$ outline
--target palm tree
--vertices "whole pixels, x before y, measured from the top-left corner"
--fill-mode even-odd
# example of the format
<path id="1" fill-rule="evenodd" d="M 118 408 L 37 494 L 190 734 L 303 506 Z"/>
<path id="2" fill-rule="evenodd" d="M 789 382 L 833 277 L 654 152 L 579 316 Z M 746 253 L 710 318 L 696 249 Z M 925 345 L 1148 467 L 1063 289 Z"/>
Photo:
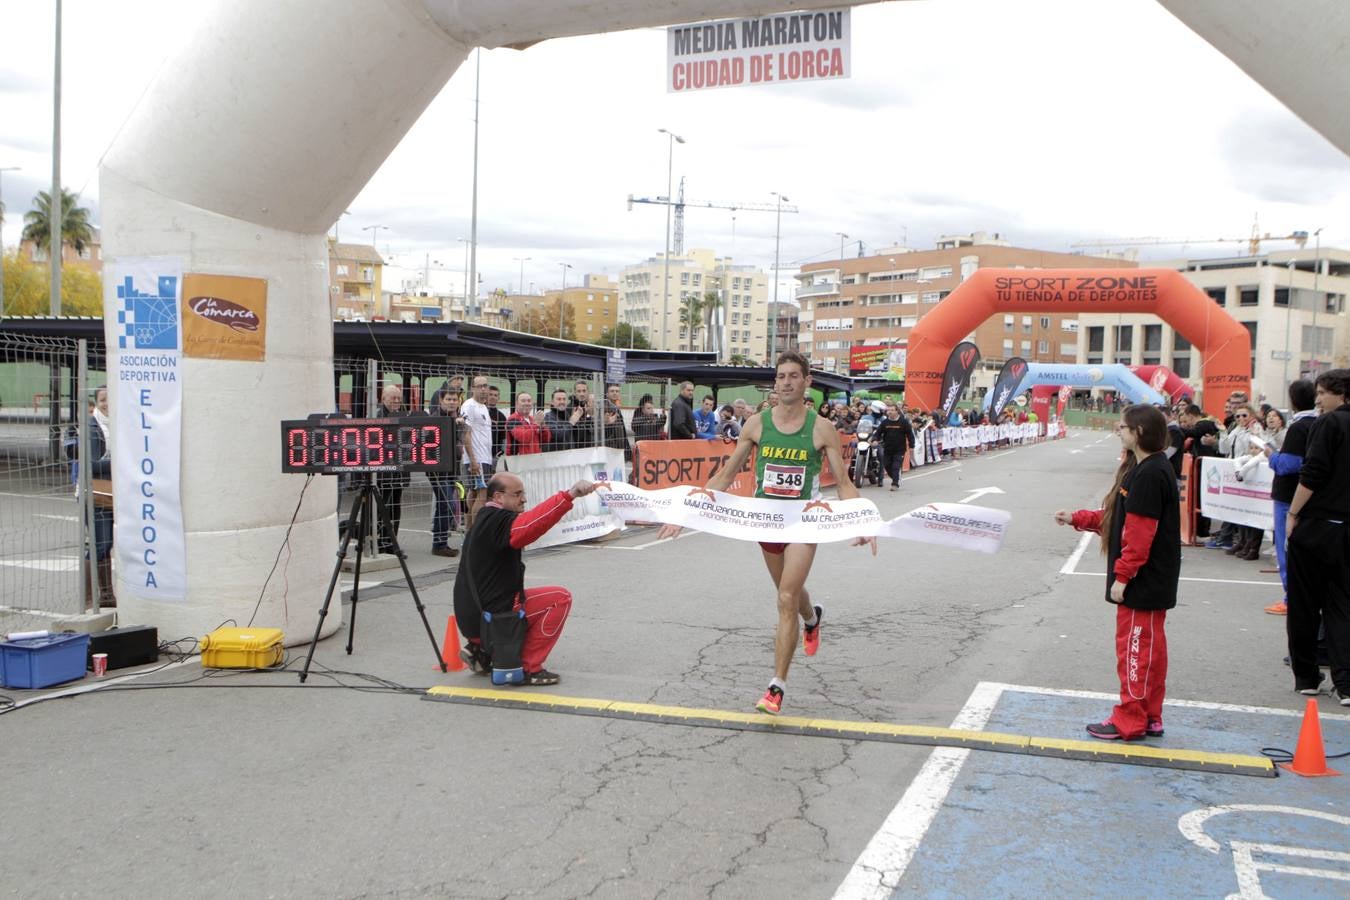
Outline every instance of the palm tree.
<path id="1" fill-rule="evenodd" d="M 721 350 L 719 346 L 721 333 L 719 312 L 722 305 L 718 291 L 709 291 L 704 294 L 701 306 L 707 329 L 704 336 L 711 341 L 705 341 L 705 349 L 710 349 L 715 352 Z M 710 348 L 706 344 L 710 342 L 714 346 Z"/>
<path id="2" fill-rule="evenodd" d="M 681 325 L 688 329 L 689 344 L 688 345 L 691 350 L 696 346 L 698 331 L 702 324 L 702 300 L 696 296 L 690 296 L 685 299 L 681 308 L 679 321 Z"/>
<path id="3" fill-rule="evenodd" d="M 88 209 L 76 205 L 78 196 L 62 188 L 62 245 L 71 245 L 77 254 L 82 254 L 94 238 L 93 228 L 90 222 Z M 21 239 L 33 241 L 38 249 L 50 250 L 50 214 L 51 210 L 50 193 L 43 191 L 37 193 L 34 199 L 34 208 L 24 215 L 25 224 Z"/>

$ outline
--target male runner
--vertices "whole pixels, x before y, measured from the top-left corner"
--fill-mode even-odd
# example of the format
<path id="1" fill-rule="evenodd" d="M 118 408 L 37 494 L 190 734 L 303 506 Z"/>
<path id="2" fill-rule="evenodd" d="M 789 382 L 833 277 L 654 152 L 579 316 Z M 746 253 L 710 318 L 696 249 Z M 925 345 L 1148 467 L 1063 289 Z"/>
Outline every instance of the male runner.
<path id="1" fill-rule="evenodd" d="M 778 404 L 747 419 L 731 457 L 706 484 L 707 489 L 726 491 L 756 447 L 756 497 L 794 501 L 818 498 L 822 456 L 836 475 L 839 500 L 858 498 L 859 492 L 847 478 L 838 434 L 833 425 L 802 404 L 802 399 L 810 383 L 809 364 L 801 354 L 789 351 L 778 357 L 775 386 Z M 775 640 L 775 676 L 755 708 L 775 716 L 781 710 L 789 667 L 798 642 L 798 616 L 803 620 L 803 645 L 807 656 L 814 656 L 819 648 L 822 607 L 811 603 L 805 585 L 816 551 L 816 544 L 760 543 L 764 561 L 777 590 L 778 623 Z M 666 524 L 659 533 L 660 538 L 674 537 L 682 528 Z M 854 539 L 853 546 L 868 544 L 876 554 L 876 537 Z"/>

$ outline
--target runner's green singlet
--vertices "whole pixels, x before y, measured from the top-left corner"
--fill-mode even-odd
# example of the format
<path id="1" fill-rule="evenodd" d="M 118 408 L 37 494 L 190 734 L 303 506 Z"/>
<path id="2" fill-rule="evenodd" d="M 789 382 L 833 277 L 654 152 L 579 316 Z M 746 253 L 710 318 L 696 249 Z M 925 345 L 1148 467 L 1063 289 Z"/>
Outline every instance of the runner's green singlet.
<path id="1" fill-rule="evenodd" d="M 814 446 L 813 436 L 817 413 L 808 409 L 802 428 L 793 434 L 784 434 L 774 426 L 771 408 L 761 412 L 761 433 L 756 460 L 756 497 L 774 499 L 816 498 L 820 495 L 819 478 L 821 466 L 821 454 Z"/>

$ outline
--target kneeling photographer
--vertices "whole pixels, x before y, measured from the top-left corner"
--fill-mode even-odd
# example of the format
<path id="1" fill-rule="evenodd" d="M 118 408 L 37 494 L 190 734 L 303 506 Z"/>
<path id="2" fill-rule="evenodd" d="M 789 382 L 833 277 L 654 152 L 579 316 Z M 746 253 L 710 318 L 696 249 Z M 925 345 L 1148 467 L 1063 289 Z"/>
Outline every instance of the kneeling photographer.
<path id="1" fill-rule="evenodd" d="M 493 475 L 486 486 L 487 500 L 473 523 L 461 546 L 461 560 L 454 588 L 454 607 L 457 624 L 467 643 L 460 655 L 476 674 L 493 673 L 494 684 L 557 685 L 559 676 L 544 669 L 544 663 L 561 633 L 572 602 L 571 593 L 558 585 L 525 589 L 521 551 L 551 529 L 572 508 L 574 500 L 594 492 L 595 484 L 581 479 L 569 489 L 556 493 L 527 512 L 525 486 L 518 476 L 504 472 Z"/>

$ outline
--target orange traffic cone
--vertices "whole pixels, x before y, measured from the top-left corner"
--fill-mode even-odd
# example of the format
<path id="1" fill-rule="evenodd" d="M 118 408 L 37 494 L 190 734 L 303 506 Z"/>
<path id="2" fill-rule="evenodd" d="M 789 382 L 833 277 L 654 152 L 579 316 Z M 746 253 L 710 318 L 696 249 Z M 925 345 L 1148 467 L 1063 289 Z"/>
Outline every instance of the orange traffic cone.
<path id="1" fill-rule="evenodd" d="M 442 659 L 448 671 L 456 672 L 464 670 L 466 666 L 459 654 L 459 634 L 455 617 L 452 613 L 448 618 L 446 631 L 442 646 Z"/>
<path id="2" fill-rule="evenodd" d="M 1280 767 L 1299 775 L 1310 777 L 1337 776 L 1342 773 L 1327 768 L 1323 741 L 1320 728 L 1319 709 L 1315 699 L 1308 698 L 1299 739 L 1293 759 L 1290 763 L 1281 763 Z"/>

